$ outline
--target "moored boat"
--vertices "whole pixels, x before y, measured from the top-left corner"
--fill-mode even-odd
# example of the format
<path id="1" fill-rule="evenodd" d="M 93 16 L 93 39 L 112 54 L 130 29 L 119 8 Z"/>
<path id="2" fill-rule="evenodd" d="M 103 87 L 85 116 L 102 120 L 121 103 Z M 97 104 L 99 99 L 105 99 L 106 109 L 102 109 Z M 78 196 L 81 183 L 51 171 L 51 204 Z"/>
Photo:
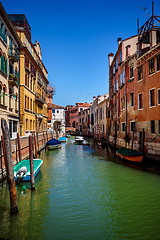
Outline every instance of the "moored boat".
<path id="1" fill-rule="evenodd" d="M 21 179 L 21 181 L 29 181 L 31 180 L 30 167 L 30 161 L 30 160 L 28 159 L 24 160 L 18 163 L 14 168 L 14 175 L 15 181 L 18 181 L 20 177 Z M 40 170 L 42 163 L 43 165 L 43 160 L 39 159 L 33 159 L 34 176 L 34 178 L 36 177 Z M 25 169 L 26 171 L 23 170 Z"/>
<path id="2" fill-rule="evenodd" d="M 120 149 L 116 151 L 116 155 L 122 159 L 123 159 L 133 162 L 140 162 L 138 163 L 142 162 L 143 157 L 143 153 L 141 152 L 135 151 L 137 150 L 128 149 L 124 147 L 120 148 Z"/>
<path id="3" fill-rule="evenodd" d="M 76 136 L 75 139 L 75 143 L 77 143 L 82 144 L 84 140 L 85 139 L 81 136 Z"/>
<path id="4" fill-rule="evenodd" d="M 61 142 L 58 140 L 56 139 L 52 139 L 50 140 L 46 143 L 46 147 L 51 150 L 52 150 L 56 149 L 61 148 Z"/>
<path id="5" fill-rule="evenodd" d="M 61 142 L 66 142 L 67 141 L 66 137 L 60 137 L 59 140 Z"/>

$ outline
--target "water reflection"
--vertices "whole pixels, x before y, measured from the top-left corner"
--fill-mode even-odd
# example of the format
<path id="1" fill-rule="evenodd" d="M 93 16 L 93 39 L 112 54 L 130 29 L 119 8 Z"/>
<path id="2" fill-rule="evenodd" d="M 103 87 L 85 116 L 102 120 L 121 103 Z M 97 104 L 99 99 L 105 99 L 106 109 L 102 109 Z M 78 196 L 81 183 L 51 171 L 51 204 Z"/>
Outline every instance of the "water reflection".
<path id="1" fill-rule="evenodd" d="M 125 165 L 115 163 L 114 155 L 103 150 L 97 149 L 93 149 L 92 146 L 76 145 L 72 143 L 62 144 L 62 148 L 54 151 L 42 152 L 40 158 L 44 160 L 41 171 L 35 181 L 36 191 L 32 193 L 29 189 L 31 185 L 25 183 L 26 191 L 22 191 L 23 182 L 17 186 L 19 214 L 10 217 L 8 186 L 4 186 L 0 191 L 0 238 L 5 239 L 47 239 L 66 240 L 77 239 L 81 240 L 100 239 L 159 239 L 160 235 L 160 231 L 159 227 L 160 221 L 160 194 L 159 190 L 160 186 L 159 176 L 155 175 L 129 167 Z"/>

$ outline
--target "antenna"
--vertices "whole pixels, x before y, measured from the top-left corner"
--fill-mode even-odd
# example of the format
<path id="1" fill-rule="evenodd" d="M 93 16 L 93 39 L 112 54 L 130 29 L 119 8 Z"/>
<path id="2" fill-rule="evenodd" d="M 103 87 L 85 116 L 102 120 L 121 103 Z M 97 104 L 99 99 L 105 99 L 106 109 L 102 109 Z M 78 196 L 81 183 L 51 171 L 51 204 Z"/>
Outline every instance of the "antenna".
<path id="1" fill-rule="evenodd" d="M 147 22 L 147 18 L 150 16 L 147 12 L 147 7 L 138 7 L 143 10 L 144 10 L 145 13 L 143 14 L 146 16 L 146 20 Z M 152 3 L 153 5 L 153 2 Z M 152 11 L 153 13 L 153 10 Z"/>
<path id="2" fill-rule="evenodd" d="M 137 18 L 137 29 L 139 33 L 139 18 Z"/>

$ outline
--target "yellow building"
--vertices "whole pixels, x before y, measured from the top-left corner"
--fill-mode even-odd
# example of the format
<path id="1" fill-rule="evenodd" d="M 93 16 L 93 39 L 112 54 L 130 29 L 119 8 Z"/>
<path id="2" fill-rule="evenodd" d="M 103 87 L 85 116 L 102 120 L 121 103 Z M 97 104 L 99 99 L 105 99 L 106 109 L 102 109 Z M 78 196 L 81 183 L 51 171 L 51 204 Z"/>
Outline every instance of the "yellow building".
<path id="1" fill-rule="evenodd" d="M 22 47 L 20 49 L 20 124 L 20 135 L 23 136 L 28 135 L 29 133 L 34 131 L 41 132 L 44 130 L 47 130 L 47 106 L 46 99 L 48 80 L 48 73 L 42 61 L 41 51 L 40 44 L 36 41 L 34 45 L 31 41 L 31 29 L 26 18 L 24 14 L 8 14 L 9 17 L 13 24 L 22 43 Z"/>
<path id="2" fill-rule="evenodd" d="M 19 46 L 22 44 L 8 16 L 0 1 L 0 124 L 2 118 L 5 119 L 9 126 L 10 136 L 12 138 L 16 138 L 19 127 L 19 101 L 18 103 L 19 95 Z M 1 126 L 0 128 L 0 135 L 2 135 Z"/>

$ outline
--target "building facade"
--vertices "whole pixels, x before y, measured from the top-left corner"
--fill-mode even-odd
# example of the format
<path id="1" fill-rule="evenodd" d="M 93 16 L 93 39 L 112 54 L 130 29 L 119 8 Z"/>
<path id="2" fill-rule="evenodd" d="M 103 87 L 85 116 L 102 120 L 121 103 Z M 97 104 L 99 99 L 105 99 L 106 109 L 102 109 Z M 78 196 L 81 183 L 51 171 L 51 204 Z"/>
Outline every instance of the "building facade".
<path id="1" fill-rule="evenodd" d="M 4 118 L 7 122 L 9 126 L 10 136 L 12 138 L 16 138 L 19 127 L 19 48 L 21 45 L 19 38 L 8 16 L 0 1 L 0 112 L 1 118 Z M 2 135 L 1 127 L 0 129 L 0 135 Z M 1 120 L 0 123 L 1 125 Z"/>
<path id="2" fill-rule="evenodd" d="M 51 104 L 48 106 L 52 108 L 52 113 L 51 126 L 51 130 L 53 130 L 57 135 L 58 136 L 60 137 L 65 135 L 65 112 L 64 107 L 58 105 L 52 104 L 52 107 L 51 105 Z"/>
<path id="3" fill-rule="evenodd" d="M 152 16 L 139 30 L 137 35 L 122 41 L 120 40 L 118 45 L 118 49 L 114 57 L 112 53 L 109 56 L 109 93 L 111 113 L 111 129 L 110 140 L 111 142 L 115 141 L 120 146 L 134 147 L 134 149 L 142 151 L 149 155 L 150 154 L 159 156 L 160 154 L 160 92 L 160 83 L 159 79 L 160 63 L 160 17 L 152 15 Z"/>
<path id="4" fill-rule="evenodd" d="M 85 109 L 79 112 L 79 121 L 78 119 L 79 125 L 79 131 L 82 135 L 86 136 L 90 136 L 89 126 L 90 124 L 90 116 L 89 118 L 90 114 L 90 108 L 86 108 L 88 109 Z"/>
<path id="5" fill-rule="evenodd" d="M 20 39 L 22 44 L 20 48 L 20 135 L 23 136 L 27 135 L 33 131 L 42 132 L 43 130 L 47 130 L 47 99 L 46 97 L 47 93 L 48 77 L 48 73 L 42 61 L 42 57 L 40 44 L 37 41 L 33 44 L 31 41 L 31 29 L 29 24 L 24 14 L 8 14 L 9 17 Z"/>

